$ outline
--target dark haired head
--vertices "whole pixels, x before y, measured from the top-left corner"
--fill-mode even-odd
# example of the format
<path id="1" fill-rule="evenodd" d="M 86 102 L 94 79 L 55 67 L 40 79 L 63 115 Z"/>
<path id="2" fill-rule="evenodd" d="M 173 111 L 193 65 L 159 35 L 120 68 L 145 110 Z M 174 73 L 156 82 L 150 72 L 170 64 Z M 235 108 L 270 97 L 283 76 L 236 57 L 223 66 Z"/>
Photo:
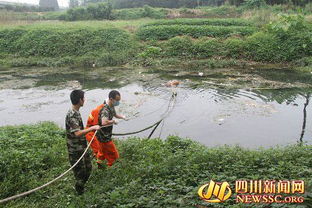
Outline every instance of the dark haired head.
<path id="1" fill-rule="evenodd" d="M 116 99 L 117 96 L 120 96 L 120 94 L 117 90 L 113 90 L 109 92 L 109 99 Z"/>
<path id="2" fill-rule="evenodd" d="M 73 105 L 77 105 L 79 103 L 80 99 L 83 99 L 84 97 L 84 92 L 81 90 L 73 90 L 70 95 L 70 98 Z"/>

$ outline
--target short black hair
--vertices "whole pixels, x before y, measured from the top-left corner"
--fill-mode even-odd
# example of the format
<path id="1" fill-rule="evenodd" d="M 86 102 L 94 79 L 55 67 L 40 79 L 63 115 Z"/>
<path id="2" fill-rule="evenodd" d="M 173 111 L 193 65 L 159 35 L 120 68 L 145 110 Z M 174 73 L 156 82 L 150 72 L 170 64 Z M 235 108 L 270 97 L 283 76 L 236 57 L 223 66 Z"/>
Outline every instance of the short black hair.
<path id="1" fill-rule="evenodd" d="M 112 99 L 110 98 L 115 99 L 116 99 L 116 96 L 120 96 L 120 94 L 117 90 L 113 90 L 109 92 L 109 99 Z"/>
<path id="2" fill-rule="evenodd" d="M 70 98 L 73 105 L 77 105 L 79 103 L 80 99 L 83 99 L 84 97 L 84 91 L 80 90 L 73 90 L 70 95 Z"/>

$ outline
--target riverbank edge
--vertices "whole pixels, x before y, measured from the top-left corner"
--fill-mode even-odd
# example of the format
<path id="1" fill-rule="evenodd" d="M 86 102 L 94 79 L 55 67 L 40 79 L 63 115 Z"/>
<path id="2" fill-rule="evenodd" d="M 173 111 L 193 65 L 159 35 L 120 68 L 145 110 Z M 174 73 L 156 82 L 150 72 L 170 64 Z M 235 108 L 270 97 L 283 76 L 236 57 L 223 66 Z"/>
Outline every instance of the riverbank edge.
<path id="1" fill-rule="evenodd" d="M 306 144 L 298 145 L 278 146 L 269 148 L 249 149 L 236 146 L 227 146 L 207 147 L 190 139 L 183 139 L 175 136 L 171 136 L 164 140 L 155 138 L 147 139 L 133 137 L 123 140 L 115 140 L 120 156 L 119 162 L 112 167 L 103 171 L 95 170 L 87 185 L 87 191 L 83 197 L 76 196 L 72 187 L 74 180 L 71 173 L 55 184 L 46 189 L 19 200 L 13 201 L 6 205 L 13 207 L 27 207 L 80 206 L 92 206 L 96 204 L 100 207 L 115 206 L 141 206 L 150 205 L 156 207 L 188 207 L 208 204 L 199 198 L 197 193 L 199 186 L 213 180 L 217 182 L 228 181 L 233 189 L 236 180 L 304 180 L 306 189 L 305 196 L 307 204 L 311 204 L 311 187 L 312 183 L 311 172 L 312 146 Z M 1 163 L 7 164 L 1 166 L 1 177 L 3 181 L 0 185 L 2 191 L 1 198 L 31 189 L 52 179 L 68 168 L 68 158 L 64 130 L 51 122 L 43 122 L 30 125 L 6 126 L 0 127 Z M 220 206 L 245 207 L 241 204 L 235 205 L 234 196 Z M 220 205 L 211 204 L 212 208 Z"/>
<path id="2" fill-rule="evenodd" d="M 96 60 L 94 61 L 85 59 L 81 59 L 81 57 L 51 58 L 20 58 L 8 59 L 8 58 L 0 60 L 0 68 L 11 68 L 15 67 L 20 68 L 27 67 L 36 68 L 34 67 L 56 68 L 60 68 L 67 67 L 72 68 L 87 67 L 87 68 L 91 67 L 95 68 L 102 67 L 113 67 L 142 68 L 151 68 L 172 69 L 177 68 L 187 70 L 215 69 L 222 68 L 238 68 L 242 69 L 247 68 L 247 69 L 260 68 L 283 69 L 293 69 L 291 70 L 310 72 L 312 71 L 312 66 L 308 65 L 304 65 L 292 62 L 286 63 L 279 63 L 259 62 L 246 60 L 242 59 L 220 58 L 195 59 L 181 58 L 172 57 L 164 58 L 149 58 L 147 59 L 135 58 L 124 63 L 120 64 L 116 64 L 111 65 L 107 64 L 98 64 Z"/>

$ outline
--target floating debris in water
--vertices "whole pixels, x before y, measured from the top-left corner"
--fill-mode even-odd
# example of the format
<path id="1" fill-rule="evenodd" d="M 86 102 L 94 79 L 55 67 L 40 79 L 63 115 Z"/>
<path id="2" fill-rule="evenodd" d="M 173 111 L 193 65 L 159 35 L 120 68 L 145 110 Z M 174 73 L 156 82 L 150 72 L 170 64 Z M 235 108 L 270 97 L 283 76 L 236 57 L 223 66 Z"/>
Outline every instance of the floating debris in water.
<path id="1" fill-rule="evenodd" d="M 76 89 L 81 89 L 82 87 L 81 83 L 79 81 L 75 80 L 71 81 L 68 81 L 63 85 L 67 88 Z"/>
<path id="2" fill-rule="evenodd" d="M 176 80 L 172 80 L 168 81 L 165 85 L 167 87 L 177 87 L 180 83 L 180 81 Z"/>
<path id="3" fill-rule="evenodd" d="M 217 116 L 213 118 L 213 121 L 219 125 L 223 125 L 225 123 L 226 119 L 227 118 L 231 116 L 230 114 L 220 114 L 222 115 L 217 115 Z"/>

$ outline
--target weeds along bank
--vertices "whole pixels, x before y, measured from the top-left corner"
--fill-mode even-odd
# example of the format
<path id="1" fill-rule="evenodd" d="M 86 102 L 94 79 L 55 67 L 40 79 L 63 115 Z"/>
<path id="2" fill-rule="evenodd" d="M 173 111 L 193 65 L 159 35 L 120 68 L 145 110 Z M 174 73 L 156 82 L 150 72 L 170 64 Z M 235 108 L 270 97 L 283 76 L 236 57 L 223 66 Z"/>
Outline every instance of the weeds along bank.
<path id="1" fill-rule="evenodd" d="M 239 19 L 210 19 L 206 20 L 194 19 L 185 19 L 161 21 L 144 25 L 138 29 L 137 34 L 140 39 L 148 42 L 145 50 L 138 55 L 147 63 L 153 59 L 157 58 L 178 57 L 185 59 L 201 59 L 205 58 L 228 59 L 227 58 L 252 61 L 275 63 L 287 63 L 294 62 L 312 56 L 312 25 L 305 21 L 304 16 L 281 16 L 278 20 L 268 24 L 260 28 L 253 26 L 251 22 Z"/>
<path id="2" fill-rule="evenodd" d="M 136 43 L 133 39 L 130 34 L 123 30 L 116 28 L 107 26 L 101 27 L 89 27 L 86 25 L 78 25 L 76 24 L 71 27 L 70 25 L 52 24 L 46 26 L 42 24 L 26 26 L 0 29 L 0 47 L 2 64 L 14 66 L 62 66 L 66 65 L 81 66 L 89 66 L 96 62 L 99 66 L 112 66 L 125 64 L 132 57 L 136 47 Z"/>
<path id="3" fill-rule="evenodd" d="M 255 179 L 270 179 L 275 180 L 296 179 L 305 181 L 305 191 L 306 205 L 311 202 L 311 191 L 312 185 L 311 170 L 312 156 L 311 145 L 295 145 L 254 150 L 241 148 L 237 146 L 207 147 L 191 140 L 170 136 L 166 140 L 130 138 L 116 141 L 120 154 L 120 160 L 112 168 L 104 170 L 93 169 L 92 175 L 87 184 L 86 191 L 82 197 L 76 196 L 73 186 L 74 178 L 71 172 L 59 181 L 48 187 L 27 197 L 8 203 L 7 207 L 89 207 L 93 206 L 102 207 L 193 207 L 197 205 L 208 205 L 199 199 L 197 192 L 199 187 L 203 184 L 208 183 L 211 179 L 217 181 L 227 181 L 234 187 L 235 180 L 244 179 L 248 180 Z M 32 125 L 10 126 L 0 127 L 0 147 L 1 151 L 0 160 L 0 177 L 1 199 L 31 189 L 51 180 L 66 170 L 69 166 L 64 130 L 49 122 Z M 236 204 L 233 197 L 222 204 L 209 204 L 209 206 L 226 207 Z"/>
<path id="4" fill-rule="evenodd" d="M 72 8 L 67 10 L 59 11 L 39 12 L 38 8 L 34 10 L 26 10 L 19 8 L 0 8 L 0 25 L 8 21 L 21 20 L 27 21 L 54 20 L 76 21 L 81 20 L 101 20 L 105 19 L 118 20 L 127 20 L 144 18 L 148 17 L 154 19 L 171 18 L 240 18 L 251 19 L 256 23 L 262 25 L 276 18 L 277 14 L 298 14 L 298 12 L 304 15 L 312 15 L 312 3 L 308 3 L 306 2 L 300 6 L 286 2 L 278 2 L 283 4 L 267 5 L 261 0 L 249 0 L 239 6 L 225 4 L 220 6 L 205 6 L 201 5 L 195 8 L 188 8 L 184 7 L 180 8 L 167 8 L 164 5 L 159 8 L 155 5 L 136 5 L 135 8 L 124 8 L 128 2 L 123 4 L 122 7 L 115 6 L 105 3 L 95 3 L 97 4 L 88 3 L 88 5 Z M 144 1 L 140 1 L 141 4 Z"/>
<path id="5" fill-rule="evenodd" d="M 147 20 L 121 21 L 94 21 L 69 23 L 43 24 L 38 24 L 10 27 L 5 27 L 0 30 L 0 38 L 1 64 L 11 66 L 93 66 L 113 66 L 127 64 L 147 66 L 153 66 L 157 65 L 164 66 L 193 62 L 203 63 L 203 60 L 208 59 L 210 63 L 217 62 L 210 67 L 217 66 L 224 67 L 238 65 L 242 62 L 248 62 L 293 64 L 305 66 L 310 66 L 312 53 L 312 25 L 301 15 L 282 15 L 276 20 L 259 28 L 251 21 L 239 18 L 189 19 L 159 20 Z"/>

